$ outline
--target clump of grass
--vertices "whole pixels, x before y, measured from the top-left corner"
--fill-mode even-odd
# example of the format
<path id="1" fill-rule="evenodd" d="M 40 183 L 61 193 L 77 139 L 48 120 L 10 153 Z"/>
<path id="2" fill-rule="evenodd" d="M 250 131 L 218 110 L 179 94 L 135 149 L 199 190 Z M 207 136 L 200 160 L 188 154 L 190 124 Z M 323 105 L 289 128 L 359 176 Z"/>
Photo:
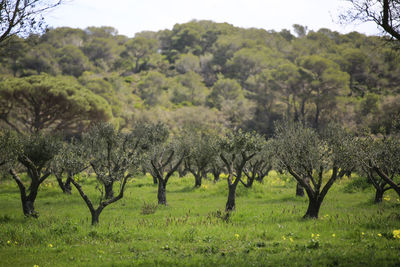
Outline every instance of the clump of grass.
<path id="1" fill-rule="evenodd" d="M 141 214 L 144 215 L 154 214 L 156 212 L 158 205 L 154 203 L 147 203 L 145 201 L 141 209 Z"/>

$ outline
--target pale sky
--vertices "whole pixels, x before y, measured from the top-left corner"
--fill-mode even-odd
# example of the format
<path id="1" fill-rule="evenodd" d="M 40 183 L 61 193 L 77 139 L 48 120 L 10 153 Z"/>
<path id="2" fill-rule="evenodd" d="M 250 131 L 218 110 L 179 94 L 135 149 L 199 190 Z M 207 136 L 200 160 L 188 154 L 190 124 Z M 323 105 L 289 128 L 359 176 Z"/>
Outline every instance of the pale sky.
<path id="1" fill-rule="evenodd" d="M 380 32 L 374 23 L 367 23 L 356 25 L 340 25 L 337 21 L 338 13 L 347 6 L 345 0 L 199 0 L 75 0 L 67 0 L 67 2 L 45 16 L 47 24 L 51 27 L 58 27 L 65 26 L 84 29 L 89 26 L 111 26 L 117 29 L 120 34 L 132 37 L 138 32 L 149 30 L 154 31 L 170 29 L 177 23 L 184 23 L 194 19 L 199 20 L 211 20 L 217 22 L 227 22 L 238 27 L 248 28 L 252 27 L 278 31 L 285 29 L 292 30 L 292 24 L 298 24 L 303 25 L 315 31 L 321 28 L 326 28 L 343 33 L 355 31 L 369 35 L 376 35 Z"/>

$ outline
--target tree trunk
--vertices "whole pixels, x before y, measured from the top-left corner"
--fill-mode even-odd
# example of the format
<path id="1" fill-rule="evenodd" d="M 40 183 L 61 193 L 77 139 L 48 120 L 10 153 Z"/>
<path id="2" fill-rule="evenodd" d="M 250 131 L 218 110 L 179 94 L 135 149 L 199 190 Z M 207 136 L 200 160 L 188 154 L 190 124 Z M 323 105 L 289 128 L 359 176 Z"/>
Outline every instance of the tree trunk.
<path id="1" fill-rule="evenodd" d="M 113 183 L 112 181 L 108 183 L 106 183 L 104 184 L 105 188 L 105 199 L 112 199 L 114 196 L 113 187 Z"/>
<path id="2" fill-rule="evenodd" d="M 98 210 L 91 211 L 91 216 L 92 222 L 91 220 L 91 225 L 98 225 L 99 223 L 99 218 L 101 211 L 102 210 L 100 210 L 96 209 Z"/>
<path id="3" fill-rule="evenodd" d="M 306 213 L 303 218 L 310 218 L 317 219 L 318 217 L 320 207 L 322 202 L 314 198 L 309 198 L 309 203 L 308 208 L 306 212 Z"/>
<path id="4" fill-rule="evenodd" d="M 250 178 L 252 179 L 248 179 L 247 184 L 247 188 L 251 188 L 253 184 L 254 180 L 254 178 Z"/>
<path id="5" fill-rule="evenodd" d="M 153 180 L 153 184 L 158 184 L 158 181 L 156 176 L 152 175 Z"/>
<path id="6" fill-rule="evenodd" d="M 384 190 L 379 189 L 381 188 L 376 188 L 376 191 L 374 203 L 381 203 L 383 199 L 384 191 Z"/>
<path id="7" fill-rule="evenodd" d="M 70 178 L 67 178 L 66 182 L 64 183 L 61 178 L 57 177 L 56 178 L 56 179 L 59 185 L 63 192 L 63 193 L 67 194 L 71 194 L 71 187 L 70 180 L 71 182 Z"/>
<path id="8" fill-rule="evenodd" d="M 68 177 L 65 183 L 65 187 L 64 185 L 66 191 L 65 192 L 65 193 L 70 194 L 71 194 L 71 189 L 72 191 L 71 184 L 71 177 Z"/>
<path id="9" fill-rule="evenodd" d="M 213 177 L 214 177 L 214 181 L 215 183 L 219 181 L 220 179 L 220 172 L 216 171 L 212 171 Z"/>
<path id="10" fill-rule="evenodd" d="M 201 187 L 202 181 L 202 177 L 199 173 L 198 175 L 194 175 L 195 179 L 195 187 Z"/>
<path id="11" fill-rule="evenodd" d="M 157 194 L 158 200 L 158 204 L 161 205 L 167 205 L 166 194 L 166 185 L 165 181 L 161 180 L 159 180 L 158 183 L 158 196 Z"/>
<path id="12" fill-rule="evenodd" d="M 187 169 L 185 168 L 178 168 L 178 172 L 179 178 L 181 178 L 185 176 L 186 176 L 187 172 Z"/>
<path id="13" fill-rule="evenodd" d="M 299 183 L 297 183 L 296 188 L 296 196 L 303 197 L 305 196 L 303 195 L 305 195 L 303 186 Z"/>
<path id="14" fill-rule="evenodd" d="M 226 207 L 225 211 L 227 211 L 227 212 L 235 210 L 235 206 L 236 188 L 236 184 L 231 184 L 233 185 L 229 185 L 229 190 L 227 204 L 226 202 Z"/>
<path id="15" fill-rule="evenodd" d="M 35 211 L 34 206 L 34 200 L 28 200 L 27 198 L 23 199 L 21 197 L 22 202 L 22 206 L 24 215 L 28 217 L 32 217 L 37 218 L 39 217 L 37 212 Z"/>

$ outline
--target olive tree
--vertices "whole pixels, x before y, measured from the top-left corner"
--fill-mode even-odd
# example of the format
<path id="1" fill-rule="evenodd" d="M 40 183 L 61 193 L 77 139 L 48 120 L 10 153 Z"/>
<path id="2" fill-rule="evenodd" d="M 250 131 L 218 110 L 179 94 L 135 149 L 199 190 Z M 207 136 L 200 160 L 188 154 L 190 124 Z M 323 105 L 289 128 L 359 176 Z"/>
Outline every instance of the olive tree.
<path id="1" fill-rule="evenodd" d="M 82 141 L 72 141 L 62 153 L 64 160 L 64 167 L 70 178 L 72 183 L 82 197 L 90 211 L 93 225 L 99 224 L 99 217 L 104 208 L 122 198 L 125 190 L 128 179 L 132 177 L 140 168 L 140 163 L 144 153 L 143 151 L 146 147 L 147 138 L 143 134 L 141 129 L 135 129 L 129 133 L 122 133 L 117 131 L 109 124 L 100 124 L 92 128 L 88 133 L 84 135 Z M 100 193 L 100 199 L 99 204 L 96 208 L 93 203 L 84 191 L 82 185 L 74 176 L 86 169 L 90 165 L 95 173 L 98 183 L 97 187 Z M 106 191 L 110 184 L 112 185 L 119 182 L 119 189 L 116 195 L 110 193 L 110 191 Z"/>
<path id="2" fill-rule="evenodd" d="M 370 136 L 365 138 L 360 138 L 357 142 L 357 157 L 359 164 L 376 189 L 375 202 L 381 202 L 384 192 L 392 188 L 400 197 L 400 183 L 396 179 L 400 172 L 400 139 L 396 136 L 391 136 L 383 138 L 374 138 Z"/>
<path id="3" fill-rule="evenodd" d="M 215 159 L 218 155 L 217 153 L 216 144 L 213 142 L 214 140 L 211 134 L 194 132 L 190 131 L 186 131 L 182 137 L 184 145 L 187 149 L 187 155 L 184 161 L 185 168 L 194 176 L 195 180 L 195 187 L 200 187 L 202 183 L 202 179 L 206 174 L 209 166 Z"/>
<path id="4" fill-rule="evenodd" d="M 147 155 L 145 165 L 150 172 L 158 181 L 158 192 L 157 194 L 158 204 L 167 205 L 166 194 L 166 188 L 168 181 L 172 175 L 179 167 L 187 154 L 185 146 L 183 146 L 181 140 L 169 136 L 169 129 L 163 124 L 159 123 L 150 126 L 148 130 L 149 134 L 148 138 L 149 144 L 149 151 Z"/>
<path id="5" fill-rule="evenodd" d="M 348 169 L 348 165 L 352 164 L 349 147 L 352 142 L 351 137 L 338 126 L 330 126 L 319 134 L 314 129 L 308 128 L 298 123 L 296 124 L 281 124 L 276 126 L 276 133 L 274 139 L 274 148 L 277 160 L 280 167 L 288 171 L 299 184 L 305 189 L 309 202 L 304 218 L 318 218 L 319 211 L 322 203 L 326 195 L 338 177 L 339 172 L 341 168 Z"/>
<path id="6" fill-rule="evenodd" d="M 228 173 L 227 184 L 228 182 L 228 199 L 226 205 L 226 210 L 227 212 L 235 210 L 236 189 L 239 182 L 243 183 L 242 178 L 242 174 L 248 163 L 261 149 L 265 139 L 255 132 L 245 132 L 240 130 L 230 132 L 223 138 L 221 138 L 219 146 L 220 152 L 220 157 Z"/>
<path id="7" fill-rule="evenodd" d="M 247 178 L 247 182 L 242 184 L 246 187 L 250 188 L 255 180 L 262 183 L 265 176 L 267 176 L 273 165 L 273 154 L 272 143 L 270 140 L 269 142 L 265 142 L 262 146 L 260 153 L 259 153 L 251 159 L 243 171 Z"/>
<path id="8" fill-rule="evenodd" d="M 8 131 L 1 132 L 0 143 L 1 147 L 3 148 L 0 163 L 11 175 L 14 180 L 17 184 L 20 192 L 23 212 L 25 216 L 37 218 L 39 216 L 34 207 L 40 185 L 48 178 L 51 173 L 49 169 L 49 164 L 57 153 L 60 147 L 60 143 L 57 137 L 46 135 L 34 134 L 26 136 L 21 135 Z M 20 168 L 25 170 L 30 181 L 29 187 L 27 188 L 20 176 L 19 172 Z"/>

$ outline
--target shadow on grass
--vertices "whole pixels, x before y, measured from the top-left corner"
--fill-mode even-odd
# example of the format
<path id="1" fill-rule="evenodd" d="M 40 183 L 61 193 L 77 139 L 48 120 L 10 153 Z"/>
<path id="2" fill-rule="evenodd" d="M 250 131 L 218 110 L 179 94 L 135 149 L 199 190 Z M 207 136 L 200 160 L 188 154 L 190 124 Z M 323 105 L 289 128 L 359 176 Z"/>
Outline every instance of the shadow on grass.
<path id="1" fill-rule="evenodd" d="M 171 193 L 182 193 L 193 192 L 198 189 L 200 188 L 198 187 L 190 186 L 186 186 L 180 189 L 168 191 Z"/>
<path id="2" fill-rule="evenodd" d="M 290 196 L 282 198 L 276 199 L 269 199 L 261 201 L 264 203 L 275 204 L 290 202 L 294 202 L 301 203 L 308 202 L 308 198 L 306 197 L 301 197 L 291 196 L 289 197 Z"/>

